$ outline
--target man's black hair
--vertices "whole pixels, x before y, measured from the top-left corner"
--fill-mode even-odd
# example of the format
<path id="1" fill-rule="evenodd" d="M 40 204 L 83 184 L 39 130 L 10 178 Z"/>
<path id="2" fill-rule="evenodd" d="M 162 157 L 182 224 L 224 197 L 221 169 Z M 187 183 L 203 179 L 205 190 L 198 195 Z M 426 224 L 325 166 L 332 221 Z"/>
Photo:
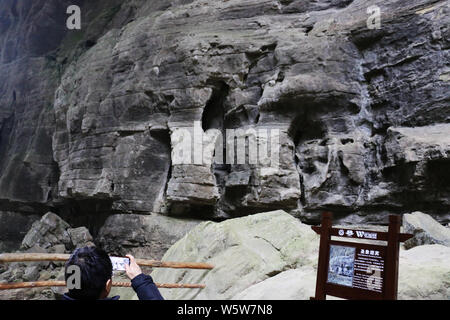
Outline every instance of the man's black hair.
<path id="1" fill-rule="evenodd" d="M 75 250 L 67 262 L 65 268 L 65 276 L 66 282 L 71 274 L 66 272 L 69 266 L 75 265 L 80 268 L 81 276 L 81 289 L 71 289 L 68 294 L 72 299 L 81 300 L 95 300 L 99 299 L 101 294 L 105 287 L 108 280 L 112 279 L 112 275 L 113 269 L 111 261 L 107 253 L 99 248 L 93 247 L 86 247 Z"/>

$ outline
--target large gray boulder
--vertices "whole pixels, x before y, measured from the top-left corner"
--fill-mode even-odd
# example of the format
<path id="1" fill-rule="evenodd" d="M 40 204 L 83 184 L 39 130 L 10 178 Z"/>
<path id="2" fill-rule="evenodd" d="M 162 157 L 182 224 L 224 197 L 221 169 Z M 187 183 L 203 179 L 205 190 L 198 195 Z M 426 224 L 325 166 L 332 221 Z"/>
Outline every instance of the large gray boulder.
<path id="1" fill-rule="evenodd" d="M 83 201 L 103 202 L 110 207 L 92 206 L 93 213 L 166 213 L 220 219 L 279 209 L 296 210 L 307 215 L 332 207 L 344 212 L 359 212 L 376 223 L 383 218 L 384 207 L 404 210 L 427 203 L 448 224 L 449 200 L 449 107 L 448 31 L 449 19 L 447 2 L 431 0 L 344 0 L 314 1 L 310 0 L 172 1 L 118 0 L 100 1 L 39 0 L 24 2 L 5 0 L 0 3 L 3 23 L 0 27 L 0 209 L 14 211 L 19 207 L 41 214 L 54 205 L 76 211 Z M 237 136 L 253 138 L 252 130 L 278 130 L 279 166 L 272 168 L 261 162 L 228 167 L 210 165 L 211 147 L 221 139 L 209 134 L 202 142 L 206 163 L 175 164 L 172 157 L 180 143 L 175 133 L 184 128 L 191 129 L 196 121 L 204 134 L 214 129 L 223 134 L 229 129 L 243 129 Z M 66 8 L 71 4 L 80 4 L 84 23 L 80 32 L 65 29 Z M 369 28 L 367 8 L 379 6 L 382 17 L 379 30 Z"/>
<path id="2" fill-rule="evenodd" d="M 435 220 L 429 215 L 419 212 L 413 212 L 415 213 L 407 214 L 403 215 L 403 225 L 405 233 L 410 233 L 415 236 L 404 243 L 405 248 L 411 248 L 417 246 L 429 244 L 440 244 L 450 246 L 450 229 L 442 225 Z"/>
<path id="3" fill-rule="evenodd" d="M 187 290 L 163 289 L 162 294 L 167 299 L 229 299 L 249 287 L 284 271 L 306 265 L 313 266 L 317 262 L 318 237 L 309 226 L 305 225 L 284 211 L 274 211 L 225 221 L 220 223 L 208 222 L 200 224 L 170 248 L 163 258 L 164 261 L 180 261 L 207 262 L 216 266 L 212 271 L 160 269 L 154 271 L 152 275 L 157 282 L 196 283 L 206 283 L 206 288 L 202 290 Z"/>
<path id="4" fill-rule="evenodd" d="M 111 254 L 116 254 L 122 256 L 130 253 L 139 258 L 154 259 L 159 260 L 174 243 L 183 237 L 201 221 L 190 219 L 179 219 L 158 214 L 145 215 L 123 214 L 109 216 L 100 230 L 97 239 L 102 248 Z"/>
<path id="5" fill-rule="evenodd" d="M 426 245 L 415 247 L 409 250 L 401 251 L 400 255 L 399 278 L 399 299 L 406 300 L 420 300 L 424 299 L 441 300 L 450 300 L 450 247 L 434 244 L 436 245 Z"/>
<path id="6" fill-rule="evenodd" d="M 46 249 L 60 243 L 69 246 L 71 242 L 68 230 L 71 226 L 54 213 L 49 212 L 42 217 L 40 221 L 36 221 L 28 232 L 25 236 L 22 242 L 22 249 L 28 249 L 37 246 Z"/>
<path id="7" fill-rule="evenodd" d="M 308 300 L 315 295 L 315 290 L 317 270 L 311 266 L 306 266 L 299 268 L 286 271 L 269 278 L 246 289 L 236 295 L 231 299 L 235 300 Z"/>

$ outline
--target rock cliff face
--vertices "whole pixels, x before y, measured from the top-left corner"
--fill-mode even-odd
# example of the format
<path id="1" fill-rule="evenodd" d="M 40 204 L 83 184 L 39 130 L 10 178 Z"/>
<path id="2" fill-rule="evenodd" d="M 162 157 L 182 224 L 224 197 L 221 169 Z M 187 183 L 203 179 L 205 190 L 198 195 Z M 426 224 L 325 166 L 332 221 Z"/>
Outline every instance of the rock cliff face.
<path id="1" fill-rule="evenodd" d="M 450 58 L 449 1 L 424 0 L 404 1 L 331 0 L 313 1 L 297 0 L 161 1 L 75 1 L 55 0 L 18 1 L 6 0 L 0 3 L 0 212 L 0 220 L 15 214 L 19 221 L 53 210 L 75 225 L 90 225 L 94 237 L 109 215 L 158 213 L 172 216 L 218 220 L 281 208 L 307 221 L 313 221 L 323 209 L 331 210 L 354 222 L 383 222 L 386 214 L 420 211 L 432 214 L 441 222 L 450 222 Z M 272 143 L 271 156 L 279 147 L 279 160 L 277 166 L 261 161 L 237 165 L 212 163 L 213 149 L 231 129 L 242 129 L 236 137 Z M 181 130 L 205 132 L 200 153 L 194 152 L 184 165 L 173 160 L 187 141 L 179 139 Z M 81 5 L 82 29 L 77 31 L 66 30 L 66 8 L 71 4 Z M 368 8 L 375 5 L 381 9 L 380 29 L 368 29 Z M 235 146 L 226 145 L 227 153 Z"/>

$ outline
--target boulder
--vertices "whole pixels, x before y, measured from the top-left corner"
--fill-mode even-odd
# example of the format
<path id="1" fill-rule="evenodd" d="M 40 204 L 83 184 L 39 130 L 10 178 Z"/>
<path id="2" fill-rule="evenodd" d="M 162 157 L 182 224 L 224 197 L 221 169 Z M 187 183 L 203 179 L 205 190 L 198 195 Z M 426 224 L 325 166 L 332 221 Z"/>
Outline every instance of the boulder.
<path id="1" fill-rule="evenodd" d="M 111 254 L 124 255 L 130 253 L 140 258 L 155 259 L 160 259 L 171 246 L 199 223 L 201 221 L 189 219 L 178 219 L 157 214 L 145 215 L 123 214 L 109 216 L 100 230 L 98 237 L 98 241 L 102 248 Z"/>
<path id="2" fill-rule="evenodd" d="M 403 217 L 403 222 L 404 232 L 414 234 L 414 237 L 405 242 L 404 245 L 407 249 L 417 246 L 428 244 L 439 244 L 443 245 L 450 246 L 450 230 L 439 223 L 430 216 L 426 214 L 419 212 L 415 212 L 410 214 L 405 214 Z"/>
<path id="3" fill-rule="evenodd" d="M 84 227 L 76 228 L 71 228 L 71 226 L 56 214 L 49 212 L 41 218 L 41 220 L 35 222 L 23 239 L 21 249 L 26 250 L 37 246 L 49 251 L 47 252 L 65 253 L 61 251 L 71 251 L 75 248 L 94 245 L 92 236 L 90 234 L 88 229 Z M 64 244 L 65 249 L 60 248 Z"/>
<path id="4" fill-rule="evenodd" d="M 317 270 L 311 266 L 305 266 L 298 269 L 294 269 L 283 272 L 273 277 L 269 278 L 242 291 L 232 298 L 234 300 L 309 300 L 313 295 L 314 297 Z"/>
<path id="5" fill-rule="evenodd" d="M 109 297 L 120 296 L 120 300 L 138 300 L 137 294 L 135 292 L 132 288 L 118 287 L 113 287 L 111 290 Z M 114 281 L 121 282 L 127 282 L 131 281 L 129 279 L 124 272 L 115 272 L 114 275 Z"/>
<path id="6" fill-rule="evenodd" d="M 392 127 L 388 129 L 388 135 L 386 143 L 387 159 L 388 165 L 394 165 L 400 163 L 415 163 L 426 160 L 447 159 L 450 148 L 450 142 L 448 138 L 448 133 L 450 130 L 450 124 L 437 124 L 430 126 L 407 128 L 409 127 Z"/>
<path id="7" fill-rule="evenodd" d="M 428 245 L 418 246 L 406 251 L 401 251 L 400 255 L 399 278 L 399 288 L 398 295 L 401 300 L 420 300 L 424 299 L 443 300 L 450 300 L 450 248 L 446 246 L 436 244 L 434 245 Z"/>
<path id="8" fill-rule="evenodd" d="M 277 209 L 317 211 L 337 207 L 343 212 L 352 212 L 356 209 L 377 213 L 378 208 L 393 207 L 403 209 L 426 203 L 440 211 L 449 212 L 448 171 L 450 164 L 448 157 L 449 111 L 445 103 L 449 90 L 445 27 L 448 23 L 448 10 L 443 1 L 422 15 L 416 13 L 418 8 L 435 6 L 436 0 L 378 1 L 381 10 L 397 17 L 383 23 L 386 32 L 367 30 L 367 8 L 373 4 L 370 0 L 296 1 L 253 0 L 204 2 L 193 0 L 172 2 L 166 8 L 147 1 L 133 1 L 133 11 L 126 2 L 115 11 L 119 17 L 135 11 L 134 22 L 91 32 L 89 49 L 74 61 L 69 59 L 52 89 L 54 98 L 49 131 L 53 133 L 51 154 L 59 170 L 52 195 L 60 200 L 100 199 L 112 202 L 113 210 L 122 213 L 158 212 L 194 217 L 201 213 L 209 219 L 221 219 Z M 224 138 L 230 129 L 242 129 L 251 142 L 255 134 L 246 131 L 268 132 L 267 139 L 260 135 L 257 140 L 279 141 L 279 163 L 275 168 L 267 166 L 258 154 L 256 164 L 219 168 L 210 165 L 216 134 L 195 140 L 195 126 L 201 134 L 215 128 Z M 15 83 L 10 82 L 16 70 L 9 64 L 2 67 L 5 84 L 1 93 L 5 106 L 13 106 Z M 22 98 L 18 90 L 17 97 L 25 110 L 43 111 Z M 25 77 L 23 87 L 48 82 Z M 17 169 L 19 162 L 6 157 L 5 168 Z M 21 128 L 14 127 L 14 137 L 21 137 Z M 9 187 L 11 179 L 6 176 L 0 183 Z M 89 0 L 82 5 L 83 13 L 90 8 Z M 70 49 L 62 42 L 61 53 Z M 18 198 L 18 192 L 3 193 Z M 64 61 L 64 57 L 57 54 L 56 61 Z M 224 145 L 226 151 L 238 146 Z M 200 5 L 203 10 L 200 18 L 197 13 Z M 244 136 L 236 132 L 236 141 Z M 190 133 L 180 135 L 181 129 Z M 236 171 L 243 179 L 236 179 Z"/>
<path id="9" fill-rule="evenodd" d="M 89 231 L 86 227 L 78 227 L 80 228 L 68 229 L 68 232 L 71 239 L 71 242 L 74 247 L 79 248 L 89 246 L 95 246 L 93 242 L 94 240 Z"/>
<path id="10" fill-rule="evenodd" d="M 200 224 L 170 248 L 164 256 L 163 261 L 209 262 L 216 267 L 212 271 L 194 270 L 157 269 L 151 274 L 156 282 L 179 283 L 206 283 L 206 288 L 202 290 L 187 290 L 165 289 L 161 291 L 165 299 L 230 299 L 247 288 L 268 278 L 290 269 L 294 269 L 305 265 L 313 266 L 317 263 L 318 243 L 318 236 L 312 231 L 310 227 L 283 211 L 279 210 L 225 221 L 220 223 L 208 222 Z"/>
<path id="11" fill-rule="evenodd" d="M 36 221 L 28 232 L 25 236 L 22 242 L 22 249 L 28 249 L 33 247 L 37 245 L 45 249 L 53 246 L 54 245 L 62 243 L 66 245 L 71 245 L 71 240 L 68 231 L 67 231 L 71 226 L 54 213 L 49 212 L 42 217 L 40 221 Z"/>

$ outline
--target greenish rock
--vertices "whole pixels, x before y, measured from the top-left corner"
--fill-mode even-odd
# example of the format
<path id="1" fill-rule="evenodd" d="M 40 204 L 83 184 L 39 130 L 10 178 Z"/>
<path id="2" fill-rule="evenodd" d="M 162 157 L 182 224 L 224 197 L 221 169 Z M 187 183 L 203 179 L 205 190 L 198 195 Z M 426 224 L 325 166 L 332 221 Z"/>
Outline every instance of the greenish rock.
<path id="1" fill-rule="evenodd" d="M 298 269 L 289 270 L 267 279 L 244 290 L 232 298 L 234 300 L 309 300 L 313 295 L 314 297 L 317 270 L 311 266 L 305 266 Z"/>
<path id="2" fill-rule="evenodd" d="M 79 248 L 89 246 L 95 246 L 93 242 L 94 240 L 89 231 L 86 227 L 78 227 L 80 228 L 75 228 L 67 230 L 71 239 L 72 245 L 77 248 Z"/>
<path id="3" fill-rule="evenodd" d="M 398 294 L 400 300 L 450 300 L 450 247 L 436 244 L 432 245 L 426 245 L 415 247 L 409 250 L 401 251 L 400 255 L 399 278 L 399 289 Z"/>
<path id="4" fill-rule="evenodd" d="M 135 292 L 132 288 L 122 287 L 113 287 L 110 292 L 109 297 L 120 296 L 121 301 L 122 300 L 138 300 L 138 298 Z M 116 282 L 130 282 L 130 281 L 124 273 L 118 273 L 116 272 L 113 276 L 113 281 Z"/>
<path id="5" fill-rule="evenodd" d="M 138 298 L 134 290 L 131 288 L 113 287 L 111 290 L 109 297 L 120 296 L 120 300 L 138 300 Z"/>
<path id="6" fill-rule="evenodd" d="M 306 265 L 313 266 L 317 262 L 318 236 L 306 225 L 285 212 L 280 210 L 225 221 L 220 223 L 208 222 L 200 224 L 170 248 L 163 258 L 164 261 L 208 262 L 216 267 L 211 271 L 199 270 L 184 270 L 162 269 L 155 270 L 152 274 L 155 282 L 168 283 L 199 283 L 206 284 L 206 288 L 201 290 L 162 289 L 161 293 L 167 299 L 229 299 L 240 292 L 253 285 L 279 273 Z"/>

